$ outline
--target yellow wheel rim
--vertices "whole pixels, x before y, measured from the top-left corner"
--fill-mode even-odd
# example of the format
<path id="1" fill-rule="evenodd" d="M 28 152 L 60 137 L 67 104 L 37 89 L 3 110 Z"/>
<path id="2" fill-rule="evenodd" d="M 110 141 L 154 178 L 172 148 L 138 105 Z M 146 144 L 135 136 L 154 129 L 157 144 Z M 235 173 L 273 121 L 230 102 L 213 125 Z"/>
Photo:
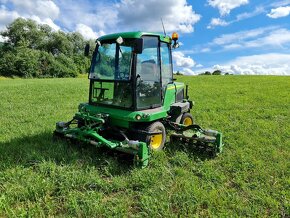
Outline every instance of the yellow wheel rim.
<path id="1" fill-rule="evenodd" d="M 162 134 L 155 134 L 157 135 L 153 135 L 151 136 L 150 145 L 152 148 L 153 149 L 157 149 L 161 146 L 163 137 Z"/>
<path id="2" fill-rule="evenodd" d="M 190 117 L 186 117 L 183 122 L 184 125 L 187 126 L 194 124 L 193 123 L 192 119 Z"/>

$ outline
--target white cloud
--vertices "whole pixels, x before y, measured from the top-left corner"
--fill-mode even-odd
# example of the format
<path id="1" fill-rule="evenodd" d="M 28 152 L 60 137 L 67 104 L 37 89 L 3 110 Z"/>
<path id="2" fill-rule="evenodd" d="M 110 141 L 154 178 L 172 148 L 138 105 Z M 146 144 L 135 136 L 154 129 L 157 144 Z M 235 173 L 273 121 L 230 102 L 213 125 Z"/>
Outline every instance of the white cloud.
<path id="1" fill-rule="evenodd" d="M 259 6 L 257 7 L 256 7 L 254 11 L 249 12 L 245 12 L 237 15 L 236 18 L 237 19 L 233 21 L 236 22 L 246 19 L 251 18 L 265 12 L 265 11 L 264 7 L 260 6 Z"/>
<path id="2" fill-rule="evenodd" d="M 180 51 L 174 51 L 172 54 L 174 60 L 176 64 L 176 66 L 186 68 L 190 68 L 194 67 L 196 63 L 195 62 L 190 56 L 185 57 L 185 55 Z"/>
<path id="3" fill-rule="evenodd" d="M 239 7 L 243 5 L 248 4 L 249 1 L 247 0 L 208 0 L 208 4 L 213 7 L 216 8 L 218 8 L 221 15 L 223 16 L 229 14 L 232 9 Z"/>
<path id="4" fill-rule="evenodd" d="M 26 16 L 30 16 L 34 15 L 40 17 L 41 19 L 50 18 L 53 20 L 57 18 L 59 16 L 59 12 L 60 12 L 59 8 L 53 1 L 49 0 L 7 0 L 6 3 L 12 3 L 14 7 L 14 11 L 15 10 L 26 17 Z"/>
<path id="5" fill-rule="evenodd" d="M 267 14 L 267 16 L 274 19 L 287 16 L 290 14 L 290 6 L 285 6 L 287 7 L 280 7 L 273 9 L 271 9 L 271 12 Z"/>
<path id="6" fill-rule="evenodd" d="M 238 49 L 242 48 L 242 45 L 237 43 L 231 43 L 233 44 L 228 44 L 223 46 L 224 49 L 227 50 L 231 50 Z"/>
<path id="7" fill-rule="evenodd" d="M 263 6 L 257 6 L 254 11 L 241 13 L 237 15 L 235 19 L 228 21 L 225 20 L 220 18 L 212 18 L 210 23 L 207 27 L 208 29 L 212 29 L 216 27 L 217 26 L 227 26 L 234 23 L 239 22 L 239 21 L 251 18 L 265 12 L 265 10 Z"/>
<path id="8" fill-rule="evenodd" d="M 213 40 L 209 45 L 210 48 L 218 46 L 225 50 L 242 49 L 254 48 L 258 48 L 263 50 L 276 49 L 289 49 L 290 45 L 290 30 L 273 26 L 269 26 L 271 27 L 259 28 L 255 29 L 246 31 L 242 31 L 230 34 L 225 34 L 218 37 Z"/>
<path id="9" fill-rule="evenodd" d="M 282 28 L 280 29 L 274 30 L 270 32 L 265 36 L 255 40 L 253 40 L 243 43 L 243 46 L 247 48 L 267 47 L 283 47 L 283 45 L 290 43 L 290 30 Z"/>
<path id="10" fill-rule="evenodd" d="M 15 19 L 20 16 L 16 11 L 9 11 L 5 8 L 7 7 L 1 6 L 0 11 L 0 30 L 1 30 L 5 29 L 6 25 L 10 23 Z"/>
<path id="11" fill-rule="evenodd" d="M 59 1 L 60 7 L 66 10 L 62 10 L 63 14 L 60 18 L 63 24 L 68 28 L 73 29 L 75 23 L 81 23 L 91 27 L 96 31 L 102 30 L 108 33 L 114 32 L 138 30 L 145 31 L 158 31 L 163 32 L 161 21 L 161 17 L 163 19 L 164 25 L 167 32 L 178 31 L 188 33 L 194 31 L 194 24 L 199 21 L 201 16 L 195 13 L 191 5 L 188 5 L 186 0 L 161 0 L 157 1 L 151 0 L 144 1 L 132 0 L 122 0 L 117 3 L 112 3 L 98 2 L 93 4 L 87 0 L 78 2 L 70 0 L 65 1 Z"/>
<path id="12" fill-rule="evenodd" d="M 61 29 L 58 25 L 56 25 L 50 18 L 46 18 L 41 21 L 43 23 L 41 24 L 46 24 L 50 26 L 53 30 L 57 31 Z"/>
<path id="13" fill-rule="evenodd" d="M 53 19 L 54 19 L 58 16 L 59 12 L 59 8 L 51 1 L 26 1 L 10 0 L 5 1 L 13 4 L 15 8 L 15 10 L 9 10 L 3 5 L 1 5 L 0 10 L 0 30 L 4 30 L 8 24 L 9 24 L 14 20 L 19 17 L 32 19 L 41 24 L 45 24 L 49 25 L 52 29 L 56 31 L 60 29 L 60 27 L 54 23 Z"/>
<path id="14" fill-rule="evenodd" d="M 285 6 L 290 4 L 290 0 L 284 0 L 280 1 L 275 1 L 270 4 L 271 7 L 277 7 L 275 8 Z"/>
<path id="15" fill-rule="evenodd" d="M 128 26 L 131 28 L 143 29 L 149 31 L 162 31 L 162 26 L 160 18 L 162 18 L 166 29 L 168 32 L 175 31 L 179 31 L 187 33 L 193 32 L 193 25 L 200 20 L 200 15 L 196 14 L 193 10 L 191 5 L 188 5 L 186 0 L 161 0 L 157 1 L 151 0 L 144 1 L 130 0 L 124 0 L 120 3 L 116 5 L 118 12 L 118 24 L 125 27 Z"/>
<path id="16" fill-rule="evenodd" d="M 8 39 L 7 38 L 0 35 L 0 42 L 4 42 Z"/>
<path id="17" fill-rule="evenodd" d="M 224 34 L 219 37 L 218 37 L 213 40 L 213 44 L 220 45 L 228 44 L 232 43 L 236 43 L 240 41 L 256 38 L 272 30 L 278 29 L 276 28 L 278 27 L 271 26 L 270 27 L 258 28 L 250 30 L 245 31 L 241 31 L 229 34 Z"/>
<path id="18" fill-rule="evenodd" d="M 202 49 L 201 48 L 200 52 L 204 53 L 212 51 L 211 50 L 211 49 L 207 47 Z"/>
<path id="19" fill-rule="evenodd" d="M 31 19 L 35 21 L 40 24 L 46 24 L 51 27 L 54 31 L 56 31 L 60 30 L 60 27 L 53 22 L 50 18 L 46 18 L 42 19 L 37 16 L 34 15 L 30 17 L 25 17 Z"/>
<path id="20" fill-rule="evenodd" d="M 65 27 L 71 30 L 75 29 L 75 23 L 80 23 L 88 26 L 92 28 L 96 31 L 96 30 L 100 31 L 112 29 L 116 29 L 116 27 L 118 20 L 117 14 L 118 14 L 117 10 L 115 9 L 115 5 L 104 5 L 97 3 L 91 6 L 90 2 L 82 1 L 77 2 L 73 1 L 69 1 L 70 3 L 68 6 L 66 1 L 63 1 L 61 6 L 64 8 L 62 16 L 60 18 L 61 22 L 63 23 Z"/>
<path id="21" fill-rule="evenodd" d="M 182 73 L 185 75 L 193 75 L 197 74 L 190 68 L 192 68 L 196 66 L 196 62 L 189 56 L 186 57 L 182 51 L 173 51 L 172 53 L 173 59 L 175 63 L 176 68 Z M 199 66 L 200 68 L 200 65 Z"/>
<path id="22" fill-rule="evenodd" d="M 139 30 L 144 31 L 150 31 L 163 32 L 162 26 L 160 18 L 162 17 L 167 33 L 178 31 L 182 33 L 189 33 L 194 31 L 194 24 L 200 20 L 201 16 L 194 12 L 192 5 L 188 4 L 187 0 L 162 0 L 158 1 L 150 0 L 145 1 L 131 0 L 109 1 L 99 1 L 93 2 L 89 0 L 76 1 L 72 0 L 0 0 L 0 25 L 0 29 L 3 29 L 17 17 L 30 18 L 35 20 L 40 23 L 45 23 L 49 25 L 55 30 L 61 29 L 67 31 L 74 31 L 77 29 L 85 35 L 91 37 L 105 32 L 107 33 Z M 76 24 L 82 24 L 86 26 L 83 30 Z"/>
<path id="23" fill-rule="evenodd" d="M 194 71 L 188 68 L 183 68 L 181 71 L 182 74 L 187 75 L 196 75 L 198 74 Z"/>
<path id="24" fill-rule="evenodd" d="M 255 55 L 247 56 L 243 56 L 235 58 L 235 59 L 221 65 L 216 65 L 211 68 L 218 69 L 225 73 L 227 72 L 229 73 L 243 75 L 290 75 L 290 54 L 269 53 L 267 54 Z M 199 72 L 204 72 L 204 69 Z"/>
<path id="25" fill-rule="evenodd" d="M 93 31 L 92 28 L 84 24 L 77 24 L 76 28 L 76 32 L 79 32 L 84 38 L 89 40 L 90 39 L 96 39 L 100 36 L 106 34 L 102 31 L 97 32 L 99 33 Z"/>
<path id="26" fill-rule="evenodd" d="M 216 26 L 226 26 L 230 24 L 230 23 L 225 21 L 225 20 L 218 18 L 212 18 L 210 24 L 206 27 L 209 29 L 211 29 L 215 27 Z"/>

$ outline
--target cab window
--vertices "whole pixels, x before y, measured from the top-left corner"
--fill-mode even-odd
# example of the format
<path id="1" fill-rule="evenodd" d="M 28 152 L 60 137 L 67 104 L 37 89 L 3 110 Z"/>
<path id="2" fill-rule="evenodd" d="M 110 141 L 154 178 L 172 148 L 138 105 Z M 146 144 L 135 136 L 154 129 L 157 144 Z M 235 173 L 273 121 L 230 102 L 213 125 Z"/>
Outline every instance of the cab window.
<path id="1" fill-rule="evenodd" d="M 161 61 L 161 68 L 162 82 L 162 86 L 163 90 L 165 90 L 168 83 L 171 83 L 173 80 L 172 64 L 171 63 L 170 49 L 169 44 L 162 42 L 161 43 L 160 49 Z"/>

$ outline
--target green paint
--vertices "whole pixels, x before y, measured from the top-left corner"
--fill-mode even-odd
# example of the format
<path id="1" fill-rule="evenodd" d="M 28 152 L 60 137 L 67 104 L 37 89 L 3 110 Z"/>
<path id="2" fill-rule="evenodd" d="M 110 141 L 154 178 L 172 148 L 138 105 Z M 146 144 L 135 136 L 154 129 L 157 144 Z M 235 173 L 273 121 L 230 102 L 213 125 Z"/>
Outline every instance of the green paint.
<path id="1" fill-rule="evenodd" d="M 175 92 L 180 89 L 184 88 L 184 84 L 179 82 L 175 82 L 174 84 L 168 84 L 165 94 L 163 105 L 159 108 L 155 110 L 151 110 L 133 111 L 102 106 L 97 106 L 91 105 L 87 103 L 83 103 L 79 105 L 79 111 L 87 111 L 91 114 L 110 114 L 110 121 L 112 125 L 117 126 L 128 128 L 131 121 L 132 122 L 151 122 L 165 118 L 168 116 L 168 113 L 172 104 L 175 103 Z M 136 117 L 138 115 L 142 116 L 140 120 L 137 120 Z M 176 90 L 175 89 L 176 86 Z"/>
<path id="2" fill-rule="evenodd" d="M 116 33 L 103 36 L 99 37 L 98 40 L 100 41 L 105 40 L 109 40 L 116 39 L 121 36 L 123 38 L 140 38 L 145 35 L 148 36 L 158 36 L 160 40 L 167 43 L 171 43 L 171 38 L 168 36 L 164 36 L 163 34 L 150 32 L 143 32 L 137 31 L 139 32 L 128 32 Z"/>

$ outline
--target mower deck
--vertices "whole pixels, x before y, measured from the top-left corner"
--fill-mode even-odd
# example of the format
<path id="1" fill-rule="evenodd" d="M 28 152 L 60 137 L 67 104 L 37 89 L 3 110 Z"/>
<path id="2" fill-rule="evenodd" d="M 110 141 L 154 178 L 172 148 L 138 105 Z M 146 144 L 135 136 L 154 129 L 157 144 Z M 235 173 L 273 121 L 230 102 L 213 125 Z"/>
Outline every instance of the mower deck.
<path id="1" fill-rule="evenodd" d="M 78 112 L 70 122 L 60 122 L 56 123 L 55 135 L 76 140 L 85 143 L 100 147 L 104 146 L 110 149 L 114 149 L 134 156 L 134 164 L 139 167 L 144 168 L 149 164 L 150 149 L 146 142 L 135 140 L 129 140 L 127 136 L 121 131 L 115 128 L 111 128 L 107 123 L 108 115 L 104 114 L 98 114 L 93 116 L 84 113 Z M 215 154 L 222 152 L 222 134 L 213 130 L 203 130 L 199 125 L 193 125 L 187 126 L 164 120 L 164 122 L 175 131 L 170 137 L 170 142 L 182 142 L 182 143 L 204 151 L 209 151 Z M 102 134 L 106 131 L 114 131 L 124 140 L 108 139 Z M 151 135 L 160 133 L 158 132 L 154 133 L 147 133 Z M 142 131 L 145 135 L 146 132 Z"/>

